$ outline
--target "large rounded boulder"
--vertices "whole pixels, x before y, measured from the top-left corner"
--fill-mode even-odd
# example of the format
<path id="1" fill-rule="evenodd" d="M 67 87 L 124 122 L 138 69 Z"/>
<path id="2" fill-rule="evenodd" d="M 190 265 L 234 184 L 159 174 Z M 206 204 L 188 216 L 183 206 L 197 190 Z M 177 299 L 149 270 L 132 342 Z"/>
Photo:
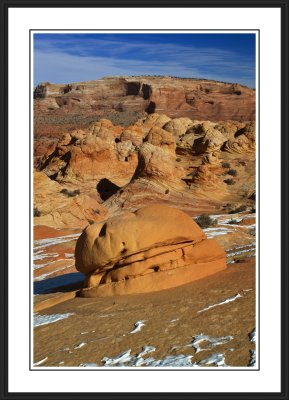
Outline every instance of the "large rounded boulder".
<path id="1" fill-rule="evenodd" d="M 87 275 L 86 288 L 81 291 L 81 297 L 92 297 L 157 291 L 181 285 L 208 276 L 226 268 L 226 255 L 224 251 L 215 240 L 208 239 L 200 227 L 186 214 L 180 210 L 163 205 L 152 205 L 140 209 L 134 212 L 124 212 L 122 215 L 110 218 L 103 222 L 94 224 L 87 227 L 77 241 L 75 253 L 76 267 L 79 271 Z"/>

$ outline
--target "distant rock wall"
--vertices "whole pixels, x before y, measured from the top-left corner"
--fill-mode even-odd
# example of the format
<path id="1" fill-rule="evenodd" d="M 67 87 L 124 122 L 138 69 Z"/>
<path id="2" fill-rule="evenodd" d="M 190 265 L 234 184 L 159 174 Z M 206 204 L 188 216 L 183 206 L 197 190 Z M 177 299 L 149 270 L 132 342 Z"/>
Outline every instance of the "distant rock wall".
<path id="1" fill-rule="evenodd" d="M 79 115 L 86 113 L 86 115 L 103 115 L 113 112 L 131 112 L 164 113 L 171 117 L 187 117 L 194 119 L 217 121 L 224 120 L 253 121 L 255 117 L 255 90 L 236 84 L 194 79 L 186 79 L 167 77 L 112 77 L 93 81 L 65 84 L 40 83 L 34 90 L 35 107 L 35 117 L 48 114 L 52 116 L 72 114 Z"/>

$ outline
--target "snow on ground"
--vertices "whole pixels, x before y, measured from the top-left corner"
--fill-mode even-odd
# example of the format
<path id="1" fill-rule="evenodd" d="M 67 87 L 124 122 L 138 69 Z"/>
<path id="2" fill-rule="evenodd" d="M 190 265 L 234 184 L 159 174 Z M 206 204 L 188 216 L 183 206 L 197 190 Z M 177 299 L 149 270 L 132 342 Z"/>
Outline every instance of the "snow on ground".
<path id="1" fill-rule="evenodd" d="M 78 366 L 83 367 L 92 368 L 90 367 L 94 368 L 92 367 L 97 367 L 97 364 L 93 363 L 82 363 Z"/>
<path id="2" fill-rule="evenodd" d="M 253 330 L 249 335 L 250 342 L 255 343 L 256 343 L 256 329 L 254 328 Z"/>
<path id="3" fill-rule="evenodd" d="M 39 250 L 50 246 L 68 242 L 77 239 L 80 235 L 82 233 L 78 233 L 76 234 L 72 234 L 58 237 L 48 238 L 37 240 L 34 241 L 34 250 Z"/>
<path id="4" fill-rule="evenodd" d="M 33 364 L 33 366 L 38 366 L 45 362 L 48 358 L 49 357 L 45 357 L 45 358 Z"/>
<path id="5" fill-rule="evenodd" d="M 182 367 L 193 367 L 193 368 L 206 366 L 211 365 L 218 367 L 229 367 L 225 363 L 225 356 L 220 353 L 214 354 L 202 360 L 197 363 L 192 361 L 194 355 L 168 355 L 161 359 L 156 359 L 152 357 L 143 358 L 144 353 L 142 352 L 136 355 L 131 355 L 131 349 L 129 349 L 114 357 L 104 357 L 102 361 L 105 367 L 175 367 L 173 368 Z"/>
<path id="6" fill-rule="evenodd" d="M 253 367 L 256 366 L 256 351 L 257 350 L 254 349 L 250 350 L 250 355 L 251 357 L 249 362 L 249 366 Z"/>
<path id="7" fill-rule="evenodd" d="M 144 321 L 137 321 L 134 326 L 134 329 L 129 333 L 133 334 L 139 332 L 145 324 L 144 325 Z"/>
<path id="8" fill-rule="evenodd" d="M 196 351 L 196 353 L 201 352 L 199 351 L 209 350 L 217 346 L 227 343 L 233 339 L 233 336 L 215 337 L 217 338 L 206 335 L 201 334 L 199 335 L 194 336 L 192 343 L 190 344 Z M 199 345 L 203 344 L 201 343 L 205 344 L 206 348 L 203 348 Z"/>
<path id="9" fill-rule="evenodd" d="M 138 358 L 142 357 L 147 354 L 155 351 L 157 349 L 153 346 L 145 346 L 141 349 L 143 350 L 137 355 L 137 359 Z"/>
<path id="10" fill-rule="evenodd" d="M 222 300 L 222 302 L 211 305 L 210 305 L 207 307 L 203 309 L 198 311 L 198 313 L 200 313 L 208 310 L 215 307 L 228 303 L 234 301 L 239 298 L 244 297 L 239 293 L 234 296 L 224 300 L 223 302 Z"/>
<path id="11" fill-rule="evenodd" d="M 225 228 L 219 227 L 216 227 L 212 228 L 207 228 L 203 229 L 203 230 L 209 239 L 217 236 L 224 235 L 234 232 L 234 230 L 232 229 Z"/>
<path id="12" fill-rule="evenodd" d="M 66 253 L 64 254 L 65 258 L 69 259 L 74 258 L 74 253 Z"/>
<path id="13" fill-rule="evenodd" d="M 34 278 L 34 281 L 40 281 L 45 279 L 49 276 L 55 273 L 66 269 L 70 267 L 74 266 L 74 262 L 70 264 L 63 267 L 46 273 L 41 275 Z"/>
<path id="14" fill-rule="evenodd" d="M 33 316 L 33 324 L 34 328 L 39 326 L 48 324 L 56 322 L 69 317 L 72 315 L 74 315 L 74 313 L 58 314 L 45 315 L 41 315 L 37 313 L 36 312 Z"/>
<path id="15" fill-rule="evenodd" d="M 75 346 L 74 349 L 78 349 L 86 345 L 87 343 L 85 342 L 81 342 L 81 343 Z"/>
<path id="16" fill-rule="evenodd" d="M 40 250 L 35 252 L 34 253 L 33 257 L 34 261 L 41 260 L 45 258 L 57 257 L 58 255 L 58 253 L 44 253 L 44 250 Z"/>
<path id="17" fill-rule="evenodd" d="M 214 354 L 199 362 L 199 365 L 210 365 L 214 364 L 219 367 L 227 367 L 227 365 L 225 363 L 225 358 L 223 354 L 219 353 L 215 354 Z"/>

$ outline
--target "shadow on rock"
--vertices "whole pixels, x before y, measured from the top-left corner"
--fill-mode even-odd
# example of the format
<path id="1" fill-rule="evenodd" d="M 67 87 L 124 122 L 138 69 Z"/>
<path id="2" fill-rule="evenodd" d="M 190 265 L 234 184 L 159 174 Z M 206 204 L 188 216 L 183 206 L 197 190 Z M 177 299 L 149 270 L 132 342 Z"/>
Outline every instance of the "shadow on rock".
<path id="1" fill-rule="evenodd" d="M 120 187 L 112 182 L 108 179 L 106 178 L 104 178 L 100 180 L 96 187 L 97 190 L 102 200 L 105 201 L 117 192 L 120 188 Z"/>

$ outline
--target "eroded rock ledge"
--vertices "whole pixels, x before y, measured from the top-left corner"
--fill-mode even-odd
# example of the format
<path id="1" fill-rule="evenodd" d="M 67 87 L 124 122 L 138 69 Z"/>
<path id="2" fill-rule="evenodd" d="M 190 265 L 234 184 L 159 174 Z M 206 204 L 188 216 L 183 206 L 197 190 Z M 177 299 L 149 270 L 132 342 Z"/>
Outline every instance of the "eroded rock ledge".
<path id="1" fill-rule="evenodd" d="M 175 287 L 213 274 L 226 268 L 226 254 L 214 239 L 208 239 L 200 227 L 185 213 L 177 209 L 162 205 L 152 205 L 140 209 L 134 212 L 125 212 L 119 216 L 110 218 L 103 222 L 94 224 L 85 229 L 77 242 L 75 252 L 76 268 L 87 275 L 86 286 L 79 294 L 83 297 L 98 297 L 114 295 L 151 292 Z"/>

